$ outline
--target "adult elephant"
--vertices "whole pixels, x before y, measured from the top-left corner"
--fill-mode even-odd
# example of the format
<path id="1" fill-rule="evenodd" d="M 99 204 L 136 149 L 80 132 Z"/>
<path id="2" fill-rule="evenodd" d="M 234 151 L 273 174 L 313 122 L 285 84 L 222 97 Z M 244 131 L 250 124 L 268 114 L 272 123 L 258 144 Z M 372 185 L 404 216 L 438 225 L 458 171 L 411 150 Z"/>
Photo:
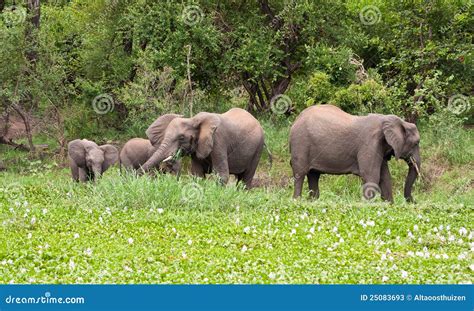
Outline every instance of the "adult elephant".
<path id="1" fill-rule="evenodd" d="M 98 146 L 95 142 L 84 139 L 78 139 L 71 141 L 68 145 L 68 156 L 73 180 L 85 182 L 87 181 L 94 180 L 99 177 L 112 165 L 118 160 L 118 152 L 117 148 L 109 144 Z"/>
<path id="2" fill-rule="evenodd" d="M 161 142 L 157 150 L 142 167 L 145 172 L 163 161 L 171 160 L 179 150 L 186 155 L 190 155 L 192 159 L 192 174 L 202 177 L 213 170 L 217 172 L 223 185 L 228 182 L 229 174 L 234 174 L 238 181 L 243 181 L 247 188 L 251 187 L 252 180 L 256 170 L 264 144 L 264 132 L 258 121 L 248 112 L 239 108 L 234 108 L 225 113 L 221 114 L 202 112 L 191 118 L 175 117 L 167 124 L 158 118 L 148 129 L 146 133 L 151 142 Z"/>
<path id="3" fill-rule="evenodd" d="M 156 150 L 156 148 L 151 144 L 150 140 L 141 138 L 132 138 L 124 145 L 120 152 L 119 160 L 120 166 L 128 169 L 139 170 L 144 163 L 151 157 Z M 171 160 L 166 162 L 163 168 L 157 167 L 161 172 L 166 173 L 170 173 L 178 176 L 181 166 L 181 160 Z"/>
<path id="4" fill-rule="evenodd" d="M 353 116 L 332 105 L 319 105 L 307 108 L 298 117 L 291 128 L 290 137 L 291 164 L 294 177 L 294 197 L 300 197 L 305 176 L 307 176 L 310 192 L 313 197 L 319 197 L 319 190 L 318 183 L 320 174 L 354 174 L 362 177 L 364 184 L 364 198 L 371 199 L 375 194 L 375 190 L 380 191 L 383 199 L 393 202 L 391 176 L 387 162 L 393 157 L 407 161 L 409 168 L 405 182 L 404 195 L 407 201 L 412 201 L 412 187 L 419 172 L 421 164 L 419 146 L 420 136 L 416 125 L 406 122 L 394 115 L 370 114 L 366 116 Z"/>

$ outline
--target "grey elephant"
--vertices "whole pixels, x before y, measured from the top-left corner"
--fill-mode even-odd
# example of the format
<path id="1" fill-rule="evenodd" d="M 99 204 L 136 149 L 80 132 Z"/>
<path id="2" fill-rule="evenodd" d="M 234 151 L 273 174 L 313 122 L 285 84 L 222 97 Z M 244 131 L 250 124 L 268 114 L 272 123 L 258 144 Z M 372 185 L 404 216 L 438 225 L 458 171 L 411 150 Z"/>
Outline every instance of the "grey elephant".
<path id="1" fill-rule="evenodd" d="M 142 167 L 145 172 L 163 161 L 169 161 L 180 150 L 183 154 L 191 156 L 191 170 L 193 174 L 202 177 L 214 170 L 219 176 L 220 180 L 224 185 L 228 182 L 229 174 L 234 174 L 238 181 L 243 181 L 247 188 L 251 188 L 253 178 L 256 171 L 264 144 L 264 132 L 259 122 L 248 112 L 239 108 L 234 108 L 222 114 L 202 112 L 191 118 L 176 117 L 167 119 L 159 118 L 149 127 L 146 133 L 153 145 L 160 142 L 157 150 L 152 156 Z"/>
<path id="2" fill-rule="evenodd" d="M 117 148 L 109 144 L 98 146 L 95 142 L 84 139 L 77 139 L 72 141 L 68 145 L 68 156 L 73 180 L 85 182 L 94 180 L 101 176 L 106 170 L 118 160 L 118 152 Z"/>
<path id="3" fill-rule="evenodd" d="M 300 197 L 305 176 L 307 176 L 311 196 L 319 197 L 318 181 L 321 174 L 354 174 L 360 176 L 364 183 L 364 198 L 371 199 L 379 190 L 383 199 L 393 202 L 391 175 L 387 162 L 393 157 L 405 160 L 409 167 L 408 173 L 405 181 L 404 196 L 407 201 L 412 201 L 412 187 L 418 175 L 421 164 L 419 145 L 420 136 L 416 125 L 405 121 L 394 115 L 370 114 L 366 116 L 353 116 L 332 105 L 320 105 L 307 108 L 298 117 L 292 126 L 290 132 L 290 142 L 291 162 L 294 178 L 294 197 Z"/>
<path id="4" fill-rule="evenodd" d="M 144 163 L 151 157 L 156 150 L 148 139 L 138 138 L 133 138 L 128 141 L 123 147 L 120 152 L 119 160 L 120 166 L 128 169 L 139 170 Z M 162 168 L 157 167 L 161 172 L 166 173 L 170 173 L 175 175 L 179 174 L 181 166 L 181 160 L 171 160 L 166 162 L 165 162 Z"/>

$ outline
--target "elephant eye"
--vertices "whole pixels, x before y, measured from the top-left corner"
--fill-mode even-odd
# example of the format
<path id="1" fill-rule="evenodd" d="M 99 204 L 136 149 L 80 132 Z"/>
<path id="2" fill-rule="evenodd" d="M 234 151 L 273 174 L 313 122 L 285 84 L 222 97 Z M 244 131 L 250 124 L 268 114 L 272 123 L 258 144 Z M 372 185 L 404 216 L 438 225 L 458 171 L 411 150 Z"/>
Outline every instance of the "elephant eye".
<path id="1" fill-rule="evenodd" d="M 180 141 L 184 140 L 184 135 L 182 134 L 180 134 L 178 138 Z"/>

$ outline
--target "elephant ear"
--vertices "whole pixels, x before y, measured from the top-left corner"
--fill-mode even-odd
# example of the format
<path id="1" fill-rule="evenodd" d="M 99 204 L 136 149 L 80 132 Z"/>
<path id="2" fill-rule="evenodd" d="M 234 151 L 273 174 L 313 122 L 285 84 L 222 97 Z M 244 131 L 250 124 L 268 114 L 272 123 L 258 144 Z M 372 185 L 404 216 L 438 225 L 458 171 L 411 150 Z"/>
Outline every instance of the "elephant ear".
<path id="1" fill-rule="evenodd" d="M 118 161 L 119 154 L 118 149 L 114 146 L 109 144 L 105 144 L 98 147 L 104 152 L 104 161 L 102 165 L 102 172 L 104 172 L 112 165 Z"/>
<path id="2" fill-rule="evenodd" d="M 218 127 L 220 123 L 220 119 L 216 115 L 211 113 L 202 112 L 193 117 L 194 126 L 199 129 L 198 143 L 197 144 L 196 154 L 198 158 L 203 159 L 207 158 L 211 152 L 213 148 L 214 142 L 214 133 Z"/>
<path id="3" fill-rule="evenodd" d="M 86 165 L 86 150 L 84 146 L 83 141 L 79 139 L 77 139 L 70 142 L 69 141 L 68 148 L 68 154 L 70 158 L 74 161 L 77 166 L 81 167 L 85 167 Z"/>
<path id="4" fill-rule="evenodd" d="M 396 159 L 398 159 L 402 156 L 403 148 L 405 141 L 405 130 L 403 125 L 403 121 L 398 117 L 393 115 L 388 115 L 390 116 L 386 116 L 382 124 L 383 133 L 388 144 L 393 148 Z"/>
<path id="5" fill-rule="evenodd" d="M 182 115 L 172 114 L 165 114 L 156 119 L 149 127 L 146 131 L 146 134 L 150 141 L 153 146 L 158 146 L 160 145 L 162 141 L 167 127 L 172 120 L 178 117 L 182 117 Z"/>

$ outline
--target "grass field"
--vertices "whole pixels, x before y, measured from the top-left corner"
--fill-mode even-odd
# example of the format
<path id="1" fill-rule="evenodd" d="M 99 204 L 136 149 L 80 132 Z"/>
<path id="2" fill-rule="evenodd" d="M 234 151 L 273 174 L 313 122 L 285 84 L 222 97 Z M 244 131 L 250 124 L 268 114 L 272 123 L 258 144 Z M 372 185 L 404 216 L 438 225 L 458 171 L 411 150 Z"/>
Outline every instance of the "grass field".
<path id="1" fill-rule="evenodd" d="M 390 165 L 394 179 L 395 203 L 391 205 L 380 201 L 368 202 L 361 199 L 360 180 L 353 176 L 322 176 L 320 200 L 292 199 L 292 185 L 287 146 L 287 125 L 275 128 L 265 122 L 267 142 L 274 154 L 274 166 L 269 170 L 267 157 L 262 158 L 256 180 L 257 188 L 247 192 L 231 182 L 227 187 L 219 186 L 214 178 L 206 180 L 195 179 L 185 174 L 178 181 L 174 176 L 140 177 L 120 174 L 117 168 L 110 169 L 97 184 L 77 184 L 70 181 L 69 171 L 58 162 L 48 159 L 29 162 L 24 154 L 4 149 L 6 161 L 14 169 L 0 174 L 0 283 L 411 283 L 471 283 L 474 279 L 474 225 L 472 131 L 464 130 L 457 138 L 442 144 L 438 142 L 441 135 L 434 132 L 422 140 L 423 179 L 415 184 L 415 204 L 405 204 L 402 194 L 403 179 L 407 169 L 405 163 L 392 161 Z"/>

